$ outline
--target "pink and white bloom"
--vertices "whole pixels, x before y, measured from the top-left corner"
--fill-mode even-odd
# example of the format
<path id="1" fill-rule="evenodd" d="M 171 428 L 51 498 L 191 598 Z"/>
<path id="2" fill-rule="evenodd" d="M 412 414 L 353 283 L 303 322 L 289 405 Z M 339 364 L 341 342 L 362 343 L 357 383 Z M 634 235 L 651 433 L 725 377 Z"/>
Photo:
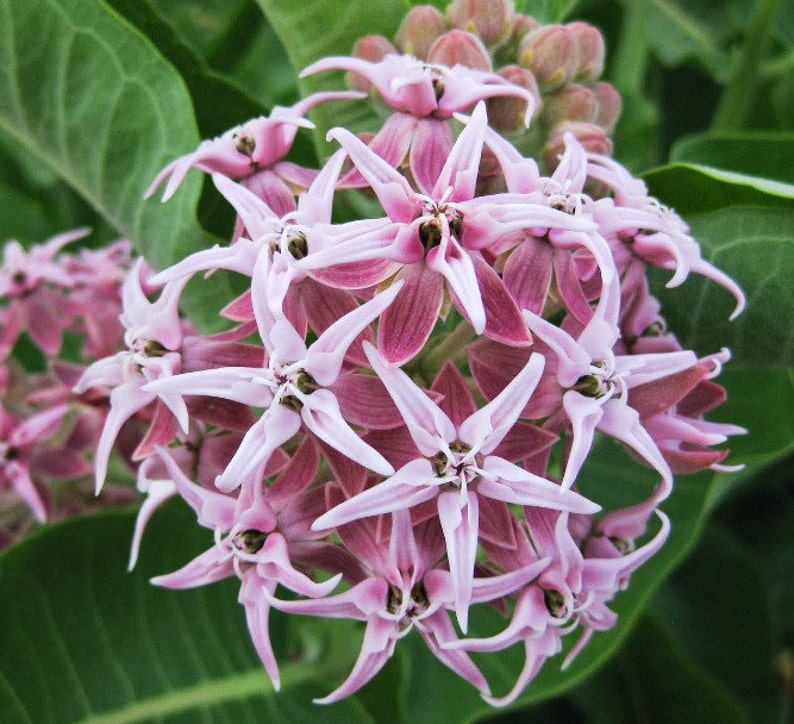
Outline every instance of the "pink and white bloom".
<path id="1" fill-rule="evenodd" d="M 393 469 L 383 456 L 368 445 L 349 426 L 342 415 L 332 388 L 340 374 L 347 350 L 365 328 L 391 304 L 401 286 L 395 285 L 336 321 L 309 346 L 286 319 L 273 320 L 267 308 L 268 299 L 253 298 L 261 338 L 266 341 L 267 353 L 263 367 L 229 367 L 185 373 L 150 383 L 145 390 L 151 394 L 204 395 L 222 398 L 265 409 L 263 415 L 247 432 L 234 456 L 215 484 L 223 492 L 232 492 L 257 465 L 265 463 L 274 450 L 288 440 L 304 425 L 312 433 L 345 455 L 357 460 L 366 467 L 382 474 L 391 474 Z M 256 264 L 263 265 L 264 256 Z"/>
<path id="2" fill-rule="evenodd" d="M 143 389 L 148 382 L 169 377 L 181 371 L 182 363 L 180 351 L 184 335 L 182 322 L 179 316 L 178 301 L 187 279 L 167 284 L 155 302 L 150 302 L 143 291 L 141 280 L 145 263 L 140 258 L 128 275 L 122 288 L 123 310 L 121 321 L 126 331 L 124 337 L 127 349 L 93 363 L 84 372 L 72 390 L 78 395 L 91 388 L 110 388 L 110 408 L 97 445 L 94 461 L 96 492 L 101 490 L 106 474 L 112 446 L 124 423 L 139 411 L 154 402 L 168 410 L 186 434 L 188 427 L 188 410 L 182 397 L 167 392 L 160 394 Z M 161 409 L 160 418 L 168 413 Z"/>
<path id="3" fill-rule="evenodd" d="M 401 364 L 416 355 L 430 336 L 447 292 L 458 309 L 470 322 L 476 332 L 512 344 L 527 344 L 529 339 L 516 306 L 502 281 L 479 251 L 493 240 L 482 235 L 476 225 L 467 231 L 468 204 L 475 197 L 477 174 L 487 121 L 484 103 L 474 110 L 470 123 L 459 136 L 437 176 L 429 194 L 414 191 L 405 177 L 344 128 L 332 129 L 328 136 L 339 141 L 378 198 L 389 219 L 364 220 L 344 238 L 330 239 L 329 245 L 301 261 L 298 265 L 308 270 L 325 268 L 325 279 L 334 284 L 333 266 L 368 261 L 391 261 L 399 268 L 396 279 L 404 281 L 404 287 L 381 321 L 378 344 L 381 353 L 390 363 Z"/>
<path id="4" fill-rule="evenodd" d="M 352 694 L 378 673 L 393 653 L 397 642 L 415 628 L 438 659 L 486 695 L 490 692 L 485 678 L 464 651 L 450 649 L 450 644 L 457 639 L 447 611 L 454 605 L 454 589 L 450 572 L 439 566 L 445 548 L 437 520 L 430 519 L 414 526 L 407 511 L 399 510 L 391 514 L 391 531 L 388 542 L 378 537 L 376 520 L 358 520 L 339 527 L 337 531 L 344 544 L 358 555 L 366 569 L 367 577 L 345 592 L 315 600 L 285 601 L 266 596 L 273 606 L 286 612 L 335 618 L 352 618 L 367 622 L 360 654 L 348 678 L 333 693 L 315 702 L 332 703 Z M 505 574 L 475 580 L 471 597 L 473 602 L 490 600 L 507 595 L 537 576 L 547 564 L 547 560 L 537 560 L 533 565 Z"/>
<path id="5" fill-rule="evenodd" d="M 22 420 L 12 415 L 0 405 L 0 491 L 11 489 L 23 500 L 40 522 L 47 520 L 50 500 L 39 478 L 42 473 L 47 473 L 48 469 L 57 468 L 58 476 L 66 479 L 84 474 L 89 470 L 85 460 L 69 448 L 59 449 L 43 445 L 60 427 L 65 416 L 69 411 L 69 406 L 64 404 L 51 407 Z"/>
<path id="6" fill-rule="evenodd" d="M 265 486 L 262 481 L 264 464 L 258 465 L 244 481 L 240 493 L 235 497 L 194 484 L 165 450 L 160 449 L 159 456 L 179 494 L 196 511 L 200 525 L 214 530 L 215 544 L 177 572 L 152 578 L 152 583 L 171 588 L 190 588 L 203 585 L 235 575 L 241 579 L 240 602 L 245 608 L 249 629 L 261 660 L 276 690 L 280 687 L 279 671 L 268 634 L 269 601 L 265 593 L 273 594 L 280 584 L 299 594 L 314 597 L 326 595 L 338 584 L 341 573 L 319 584 L 293 566 L 294 547 L 318 538 L 308 528 L 313 511 L 323 508 L 322 490 L 307 490 L 317 471 L 319 460 L 311 441 L 306 440 L 271 486 Z"/>
<path id="7" fill-rule="evenodd" d="M 301 77 L 329 70 L 346 70 L 357 74 L 368 80 L 394 112 L 369 144 L 372 150 L 394 168 L 401 167 L 407 157 L 412 175 L 422 193 L 430 194 L 452 146 L 452 134 L 448 121 L 456 112 L 466 112 L 479 102 L 491 97 L 514 97 L 528 102 L 525 119 L 527 126 L 535 107 L 535 98 L 530 91 L 507 81 L 496 73 L 456 65 L 452 67 L 424 62 L 408 55 L 388 54 L 375 63 L 357 57 L 330 57 L 322 59 L 303 70 Z"/>
<path id="8" fill-rule="evenodd" d="M 364 345 L 370 364 L 384 383 L 404 419 L 418 454 L 387 479 L 335 507 L 315 521 L 313 529 L 322 530 L 365 517 L 407 509 L 435 499 L 445 540 L 455 596 L 455 609 L 460 626 L 465 632 L 471 598 L 479 525 L 479 497 L 490 498 L 509 503 L 588 513 L 595 512 L 600 507 L 580 495 L 531 473 L 493 453 L 515 423 L 542 373 L 543 357 L 534 354 L 525 367 L 499 396 L 482 408 L 455 422 L 399 369 L 385 365 L 371 345 Z"/>
<path id="9" fill-rule="evenodd" d="M 360 98 L 363 94 L 355 92 L 326 92 L 311 95 L 290 107 L 275 106 L 269 116 L 257 118 L 229 130 L 216 139 L 202 141 L 196 150 L 171 162 L 159 173 L 145 193 L 143 198 L 148 198 L 167 180 L 162 201 L 167 201 L 175 192 L 191 168 L 197 168 L 208 173 L 218 173 L 233 179 L 240 179 L 280 214 L 288 213 L 294 195 L 289 186 L 308 187 L 316 175 L 314 171 L 283 160 L 290 150 L 300 127 L 313 129 L 314 125 L 304 115 L 319 102 Z"/>
<path id="10" fill-rule="evenodd" d="M 695 365 L 698 360 L 691 351 L 635 355 L 615 355 L 612 350 L 619 334 L 616 324 L 616 314 L 600 309 L 575 340 L 564 330 L 525 310 L 524 316 L 533 334 L 551 349 L 556 358 L 554 371 L 561 394 L 561 409 L 558 414 L 568 421 L 571 431 L 571 440 L 562 485 L 566 489 L 572 485 L 589 451 L 597 428 L 625 443 L 659 472 L 665 484 L 660 495 L 665 498 L 672 488 L 672 473 L 652 437 L 643 426 L 639 414 L 631 405 L 631 388 L 669 376 Z"/>

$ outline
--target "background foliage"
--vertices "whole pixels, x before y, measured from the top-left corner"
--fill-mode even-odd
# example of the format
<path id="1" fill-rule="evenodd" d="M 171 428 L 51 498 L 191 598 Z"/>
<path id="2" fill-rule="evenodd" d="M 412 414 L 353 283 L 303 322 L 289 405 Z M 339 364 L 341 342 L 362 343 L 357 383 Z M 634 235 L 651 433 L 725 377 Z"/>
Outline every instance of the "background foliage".
<path id="1" fill-rule="evenodd" d="M 545 22 L 584 18 L 604 29 L 609 49 L 607 76 L 622 92 L 626 106 L 615 136 L 616 157 L 645 178 L 656 195 L 684 215 L 708 258 L 738 281 L 748 294 L 749 308 L 736 322 L 726 322 L 732 300 L 715 284 L 692 278 L 681 289 L 664 290 L 665 274 L 655 279 L 670 326 L 700 354 L 730 345 L 735 357 L 724 377 L 730 399 L 716 417 L 748 427 L 749 435 L 735 441 L 732 461 L 746 463 L 743 473 L 681 477 L 665 509 L 674 522 L 671 539 L 662 552 L 635 575 L 631 588 L 615 601 L 621 620 L 614 632 L 599 634 L 564 676 L 551 661 L 512 711 L 493 714 L 468 687 L 432 661 L 416 635 L 356 698 L 322 709 L 309 704 L 350 668 L 360 630 L 274 616 L 274 637 L 284 669 L 284 689 L 274 695 L 256 659 L 231 583 L 192 592 L 169 592 L 149 587 L 148 577 L 175 569 L 211 542 L 178 503 L 160 512 L 147 534 L 138 571 L 124 572 L 134 511 L 103 513 L 42 530 L 0 555 L 0 711 L 8 722 L 257 721 L 457 721 L 718 722 L 773 722 L 787 719 L 794 690 L 794 384 L 794 294 L 794 127 L 794 0 L 589 0 L 528 0 L 524 9 Z M 324 0 L 26 0 L 0 0 L 0 236 L 33 243 L 69 227 L 91 225 L 97 245 L 124 234 L 154 263 L 160 266 L 223 237 L 231 224 L 194 173 L 168 205 L 140 198 L 163 164 L 231 126 L 299 97 L 295 70 L 325 54 L 347 54 L 355 38 L 368 33 L 393 34 L 409 0 L 346 0 L 344 7 Z M 324 129 L 340 120 L 341 106 L 330 105 L 314 116 L 318 132 L 299 136 L 296 157 L 308 163 L 324 153 Z M 615 471 L 612 446 L 606 444 L 584 470 L 584 490 Z M 491 680 L 509 682 L 522 661 L 520 650 L 483 664 Z M 203 283 L 190 298 L 190 313 L 201 321 L 204 295 L 225 294 L 229 280 L 218 274 L 213 288 Z M 299 88 L 342 87 L 342 75 L 322 74 Z M 648 484 L 639 468 L 615 484 L 617 489 Z M 366 107 L 359 107 L 351 122 L 366 124 Z"/>

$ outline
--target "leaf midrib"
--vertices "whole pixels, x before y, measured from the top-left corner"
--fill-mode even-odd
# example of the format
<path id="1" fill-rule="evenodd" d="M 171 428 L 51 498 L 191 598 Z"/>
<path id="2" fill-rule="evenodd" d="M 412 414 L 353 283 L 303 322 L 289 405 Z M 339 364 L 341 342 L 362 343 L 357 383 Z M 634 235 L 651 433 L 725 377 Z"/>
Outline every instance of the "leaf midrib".
<path id="1" fill-rule="evenodd" d="M 207 680 L 146 699 L 136 701 L 122 707 L 91 715 L 81 720 L 78 724 L 128 724 L 140 722 L 237 700 L 243 700 L 258 696 L 267 697 L 275 696 L 276 692 L 261 667 L 241 672 L 219 679 Z M 310 667 L 298 664 L 282 666 L 282 688 L 291 688 L 312 679 Z"/>

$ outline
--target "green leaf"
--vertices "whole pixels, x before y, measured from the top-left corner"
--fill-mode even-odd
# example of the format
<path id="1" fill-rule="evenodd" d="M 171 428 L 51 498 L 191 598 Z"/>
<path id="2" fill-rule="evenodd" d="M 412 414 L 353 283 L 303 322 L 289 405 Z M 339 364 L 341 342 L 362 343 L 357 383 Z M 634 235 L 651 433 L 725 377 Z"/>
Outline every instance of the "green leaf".
<path id="1" fill-rule="evenodd" d="M 0 0 L 0 107 L 0 128 L 29 154 L 69 185 L 121 234 L 133 240 L 155 265 L 164 265 L 186 251 L 210 241 L 194 220 L 200 179 L 190 178 L 170 204 L 162 208 L 154 200 L 144 204 L 140 197 L 160 168 L 173 158 L 197 146 L 198 140 L 191 103 L 182 81 L 151 44 L 98 0 L 32 0 L 24 3 Z"/>
<path id="2" fill-rule="evenodd" d="M 120 0 L 107 0 L 109 5 L 156 44 L 158 50 L 178 71 L 189 91 L 202 138 L 214 137 L 247 120 L 267 113 L 269 109 L 254 100 L 242 90 L 209 67 L 206 62 L 181 40 L 152 0 L 141 0 L 131 3 Z"/>
<path id="3" fill-rule="evenodd" d="M 603 670 L 573 693 L 573 699 L 587 714 L 587 721 L 593 724 L 621 724 L 625 722 L 652 722 L 656 724 L 714 724 L 750 724 L 750 720 L 730 691 L 712 675 L 697 664 L 683 647 L 676 640 L 667 626 L 655 617 L 646 615 L 613 661 Z"/>
<path id="4" fill-rule="evenodd" d="M 334 722 L 344 723 L 373 721 L 354 698 L 329 707 L 316 707 L 310 700 L 331 691 L 323 675 L 348 662 L 319 641 L 316 651 L 300 647 L 293 628 L 275 611 L 270 624 L 275 648 L 282 661 L 282 691 L 274 693 L 250 643 L 242 609 L 237 603 L 237 580 L 230 580 L 195 590 L 171 591 L 149 585 L 149 577 L 176 569 L 213 543 L 211 532 L 198 527 L 185 505 L 170 505 L 156 514 L 144 540 L 140 568 L 129 574 L 125 570 L 134 514 L 129 511 L 108 512 L 45 529 L 0 555 L 0 605 L 4 613 L 0 641 L 0 707 L 5 721 L 111 723 L 156 721 L 181 722 L 211 721 Z"/>
<path id="5" fill-rule="evenodd" d="M 664 65 L 675 66 L 693 58 L 700 60 L 716 77 L 721 78 L 729 64 L 727 54 L 720 46 L 720 34 L 729 28 L 724 21 L 724 6 L 716 0 L 698 3 L 686 3 L 675 0 L 623 0 L 629 3 L 637 2 L 641 5 L 646 34 L 656 54 Z"/>
<path id="6" fill-rule="evenodd" d="M 774 653 L 769 601 L 766 582 L 760 574 L 758 564 L 725 530 L 712 526 L 692 556 L 675 573 L 653 600 L 653 609 L 665 623 L 669 633 L 697 664 L 716 678 L 734 694 L 736 711 L 743 710 L 753 723 L 780 721 L 782 697 L 773 669 Z"/>
<path id="7" fill-rule="evenodd" d="M 530 14 L 543 24 L 547 24 L 560 23 L 566 20 L 573 12 L 579 4 L 579 0 L 528 0 L 524 3 L 523 12 Z"/>
<path id="8" fill-rule="evenodd" d="M 737 205 L 774 206 L 794 207 L 794 185 L 777 181 L 711 167 L 685 163 L 673 163 L 650 171 L 643 176 L 652 194 L 685 216 Z"/>
<path id="9" fill-rule="evenodd" d="M 794 184 L 794 133 L 761 133 L 757 132 L 726 135 L 697 134 L 685 137 L 672 146 L 670 161 L 703 165 L 738 172 L 752 176 L 764 177 L 789 184 Z"/>

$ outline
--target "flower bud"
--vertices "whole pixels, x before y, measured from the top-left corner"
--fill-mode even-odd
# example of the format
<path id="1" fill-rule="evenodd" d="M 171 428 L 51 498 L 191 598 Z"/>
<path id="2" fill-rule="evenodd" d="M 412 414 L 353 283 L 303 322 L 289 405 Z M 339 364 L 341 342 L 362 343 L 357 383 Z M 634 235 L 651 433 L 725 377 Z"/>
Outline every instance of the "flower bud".
<path id="1" fill-rule="evenodd" d="M 422 60 L 427 60 L 430 48 L 434 41 L 446 31 L 447 23 L 442 13 L 436 7 L 429 5 L 414 6 L 404 17 L 396 34 L 395 41 L 400 50 Z"/>
<path id="2" fill-rule="evenodd" d="M 511 29 L 511 21 L 514 11 L 514 6 L 512 0 L 454 0 L 447 8 L 446 12 L 449 20 L 455 27 L 477 34 L 487 46 L 496 43 L 507 36 Z"/>
<path id="3" fill-rule="evenodd" d="M 565 149 L 564 135 L 571 132 L 586 151 L 608 156 L 612 154 L 612 143 L 603 128 L 593 123 L 570 121 L 564 121 L 556 126 L 550 134 L 548 141 L 543 151 L 544 160 L 548 168 L 552 171 L 559 164 L 559 160 Z"/>
<path id="4" fill-rule="evenodd" d="M 573 36 L 578 58 L 578 65 L 575 78 L 583 82 L 592 82 L 597 80 L 601 75 L 604 69 L 605 45 L 602 34 L 596 27 L 584 22 L 572 22 L 566 26 Z"/>
<path id="5" fill-rule="evenodd" d="M 382 35 L 369 35 L 361 37 L 357 40 L 350 55 L 373 63 L 380 61 L 385 56 L 391 53 L 396 53 L 397 51 L 390 41 Z M 372 90 L 372 84 L 361 76 L 354 73 L 348 73 L 347 78 L 348 86 L 353 90 L 368 93 Z"/>
<path id="6" fill-rule="evenodd" d="M 620 116 L 622 108 L 622 97 L 616 88 L 609 83 L 605 82 L 598 82 L 593 87 L 593 91 L 598 103 L 598 112 L 594 122 L 603 128 L 608 134 L 612 132 Z"/>
<path id="7" fill-rule="evenodd" d="M 578 56 L 573 34 L 563 25 L 554 24 L 539 27 L 525 36 L 519 48 L 518 59 L 520 65 L 532 71 L 541 89 L 546 92 L 552 91 L 572 80 L 578 68 Z"/>
<path id="8" fill-rule="evenodd" d="M 455 65 L 461 65 L 475 70 L 486 71 L 492 70 L 491 60 L 486 48 L 476 36 L 463 30 L 453 29 L 443 34 L 432 44 L 428 56 L 428 61 L 451 67 Z"/>
<path id="9" fill-rule="evenodd" d="M 508 132 L 518 130 L 524 126 L 527 109 L 527 102 L 518 98 L 503 96 L 491 98 L 486 101 L 487 105 L 489 124 L 497 130 Z M 516 65 L 502 67 L 497 74 L 512 83 L 530 91 L 535 98 L 535 102 L 531 118 L 538 117 L 542 104 L 541 95 L 536 81 L 531 71 Z"/>
<path id="10" fill-rule="evenodd" d="M 580 84 L 570 83 L 551 95 L 546 96 L 543 114 L 543 120 L 547 126 L 552 127 L 563 121 L 581 121 L 592 123 L 596 121 L 599 109 L 598 99 L 592 89 Z"/>

